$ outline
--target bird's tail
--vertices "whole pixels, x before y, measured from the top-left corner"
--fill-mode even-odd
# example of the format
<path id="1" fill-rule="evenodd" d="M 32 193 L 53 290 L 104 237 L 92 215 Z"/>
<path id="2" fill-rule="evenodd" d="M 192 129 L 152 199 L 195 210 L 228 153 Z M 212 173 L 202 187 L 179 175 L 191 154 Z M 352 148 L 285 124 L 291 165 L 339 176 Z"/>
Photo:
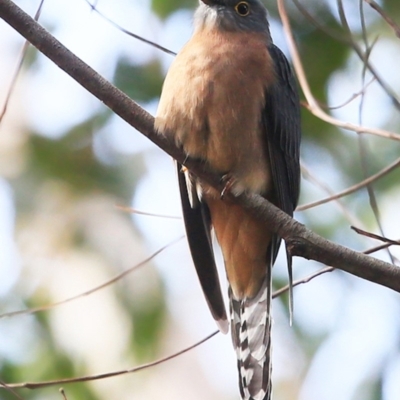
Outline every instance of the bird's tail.
<path id="1" fill-rule="evenodd" d="M 271 268 L 268 268 L 267 275 L 258 293 L 254 298 L 248 299 L 235 299 L 230 287 L 229 290 L 231 321 L 231 329 L 233 344 L 236 350 L 239 376 L 239 384 L 241 395 L 243 400 L 270 400 L 272 391 L 271 378 L 271 343 L 270 339 L 271 329 Z"/>

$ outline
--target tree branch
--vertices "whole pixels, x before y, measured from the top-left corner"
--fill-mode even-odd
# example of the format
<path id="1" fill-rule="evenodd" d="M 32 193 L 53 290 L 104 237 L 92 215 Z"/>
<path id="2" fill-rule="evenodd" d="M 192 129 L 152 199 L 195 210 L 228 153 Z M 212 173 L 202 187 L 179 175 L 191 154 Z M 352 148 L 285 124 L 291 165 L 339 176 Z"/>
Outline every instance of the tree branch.
<path id="1" fill-rule="evenodd" d="M 164 137 L 157 135 L 153 128 L 154 118 L 122 92 L 111 84 L 72 53 L 42 27 L 10 0 L 0 0 L 0 17 L 34 45 L 39 50 L 91 93 L 132 126 L 142 133 L 171 156 L 183 164 L 204 181 L 222 191 L 221 179 L 199 160 L 188 159 L 182 150 L 178 148 Z M 236 198 L 229 196 L 231 200 L 243 206 L 259 219 L 263 220 L 270 230 L 277 233 L 285 240 L 292 255 L 315 260 L 350 273 L 356 276 L 383 285 L 400 293 L 400 268 L 333 243 L 315 234 L 293 219 L 276 207 L 258 195 L 245 193 Z"/>

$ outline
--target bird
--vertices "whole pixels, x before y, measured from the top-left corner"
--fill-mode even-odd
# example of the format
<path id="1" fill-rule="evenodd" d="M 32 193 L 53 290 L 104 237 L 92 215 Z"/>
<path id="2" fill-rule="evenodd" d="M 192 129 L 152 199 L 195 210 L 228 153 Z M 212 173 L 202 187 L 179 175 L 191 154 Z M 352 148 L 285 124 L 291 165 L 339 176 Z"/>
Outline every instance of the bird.
<path id="1" fill-rule="evenodd" d="M 255 217 L 224 194 L 239 195 L 244 192 L 259 194 L 292 217 L 298 201 L 300 186 L 300 167 L 299 158 L 301 134 L 300 104 L 296 81 L 291 67 L 285 55 L 273 42 L 270 34 L 267 10 L 260 0 L 200 0 L 194 15 L 194 30 L 192 36 L 173 61 L 165 78 L 155 119 L 155 130 L 175 143 L 190 158 L 199 160 L 220 176 L 225 189 L 220 192 L 198 178 L 181 164 L 177 163 L 178 179 L 184 220 L 189 246 L 201 286 L 212 315 L 223 333 L 227 333 L 230 327 L 233 345 L 236 351 L 240 394 L 244 400 L 270 400 L 272 395 L 271 370 L 271 313 L 272 267 L 275 262 L 282 239 Z M 214 256 L 212 229 L 222 251 L 228 283 L 229 321 L 227 316 Z M 290 282 L 291 278 L 292 258 L 286 249 Z"/>

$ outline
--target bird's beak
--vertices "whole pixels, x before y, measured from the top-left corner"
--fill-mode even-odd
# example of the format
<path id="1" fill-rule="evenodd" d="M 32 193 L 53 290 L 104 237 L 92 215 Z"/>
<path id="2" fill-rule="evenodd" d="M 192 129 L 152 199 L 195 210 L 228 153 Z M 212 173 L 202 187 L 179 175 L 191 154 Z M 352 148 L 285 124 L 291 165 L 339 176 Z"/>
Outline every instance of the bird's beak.
<path id="1" fill-rule="evenodd" d="M 211 6 L 213 4 L 213 0 L 200 0 L 205 4 Z"/>

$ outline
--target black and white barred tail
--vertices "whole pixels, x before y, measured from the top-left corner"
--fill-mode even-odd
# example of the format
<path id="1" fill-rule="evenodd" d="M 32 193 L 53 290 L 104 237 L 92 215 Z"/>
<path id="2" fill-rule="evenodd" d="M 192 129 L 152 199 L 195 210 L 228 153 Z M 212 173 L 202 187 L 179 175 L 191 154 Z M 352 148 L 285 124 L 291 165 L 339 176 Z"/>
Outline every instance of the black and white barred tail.
<path id="1" fill-rule="evenodd" d="M 238 366 L 240 392 L 243 400 L 270 400 L 272 391 L 271 376 L 271 316 L 270 312 L 271 308 L 271 284 L 270 273 L 268 273 L 258 293 L 253 299 L 235 299 L 232 292 L 231 288 L 229 288 L 231 323 L 231 329 L 233 344 L 236 350 Z"/>

